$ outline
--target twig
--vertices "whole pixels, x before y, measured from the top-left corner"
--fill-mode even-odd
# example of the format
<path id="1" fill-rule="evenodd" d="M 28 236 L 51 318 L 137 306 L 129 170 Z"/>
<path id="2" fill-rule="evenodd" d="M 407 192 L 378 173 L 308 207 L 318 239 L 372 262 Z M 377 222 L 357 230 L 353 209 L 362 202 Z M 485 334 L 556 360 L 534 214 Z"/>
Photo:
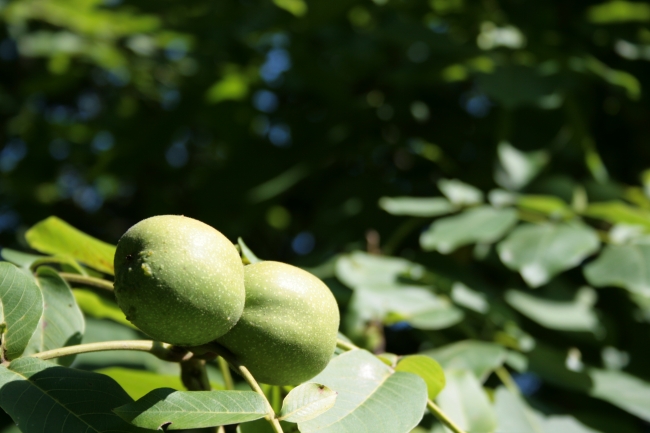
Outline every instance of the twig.
<path id="1" fill-rule="evenodd" d="M 109 281 L 98 278 L 76 274 L 70 273 L 64 273 L 62 272 L 58 274 L 65 280 L 69 283 L 75 283 L 83 285 L 110 291 L 112 292 L 114 290 L 113 283 Z"/>
<path id="2" fill-rule="evenodd" d="M 37 358 L 45 360 L 71 355 L 92 352 L 123 350 L 141 351 L 148 352 L 161 359 L 166 361 L 179 362 L 188 357 L 189 353 L 186 349 L 164 343 L 148 340 L 125 340 L 121 341 L 112 341 L 84 344 L 65 347 L 42 352 L 31 355 L 31 357 Z"/>
<path id="3" fill-rule="evenodd" d="M 466 433 L 458 426 L 449 418 L 447 416 L 431 399 L 427 399 L 427 406 L 431 413 L 448 428 L 455 433 Z"/>

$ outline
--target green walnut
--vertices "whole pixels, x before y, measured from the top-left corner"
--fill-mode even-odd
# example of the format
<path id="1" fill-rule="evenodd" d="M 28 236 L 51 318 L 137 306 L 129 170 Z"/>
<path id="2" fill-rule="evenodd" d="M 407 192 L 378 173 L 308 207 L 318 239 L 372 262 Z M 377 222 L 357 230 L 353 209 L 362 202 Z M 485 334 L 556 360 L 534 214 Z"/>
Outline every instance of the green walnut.
<path id="1" fill-rule="evenodd" d="M 216 341 L 231 351 L 259 382 L 277 385 L 297 385 L 310 379 L 326 368 L 335 348 L 339 323 L 339 312 L 337 304 L 329 288 L 315 276 L 291 265 L 270 261 L 266 261 L 244 266 L 246 294 L 246 304 L 242 317 L 232 330 Z"/>
<path id="2" fill-rule="evenodd" d="M 161 215 L 142 220 L 127 231 L 118 242 L 114 260 L 115 274 L 115 294 L 118 304 L 132 323 L 154 339 L 181 346 L 201 345 L 212 341 L 228 332 L 240 318 L 245 304 L 244 271 L 240 256 L 232 243 L 222 234 L 210 226 L 192 218 L 173 215 Z"/>

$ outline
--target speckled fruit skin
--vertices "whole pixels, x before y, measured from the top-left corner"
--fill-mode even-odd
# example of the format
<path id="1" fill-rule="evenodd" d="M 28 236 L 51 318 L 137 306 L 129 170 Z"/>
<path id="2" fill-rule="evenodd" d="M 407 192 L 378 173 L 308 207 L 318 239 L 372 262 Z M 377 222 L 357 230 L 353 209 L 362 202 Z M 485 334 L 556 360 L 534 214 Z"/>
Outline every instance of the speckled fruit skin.
<path id="1" fill-rule="evenodd" d="M 242 317 L 234 328 L 216 341 L 233 353 L 259 382 L 277 385 L 297 385 L 310 379 L 326 368 L 335 348 L 340 317 L 337 304 L 329 288 L 320 280 L 308 272 L 287 264 L 270 261 L 265 261 L 245 266 L 246 305 Z"/>
<path id="2" fill-rule="evenodd" d="M 118 242 L 114 260 L 115 272 L 115 294 L 118 304 L 132 323 L 154 339 L 176 345 L 187 346 L 206 344 L 225 334 L 237 323 L 243 311 L 245 301 L 244 272 L 240 256 L 232 243 L 218 231 L 206 224 L 188 217 L 172 215 L 161 215 L 142 220 L 127 231 Z"/>

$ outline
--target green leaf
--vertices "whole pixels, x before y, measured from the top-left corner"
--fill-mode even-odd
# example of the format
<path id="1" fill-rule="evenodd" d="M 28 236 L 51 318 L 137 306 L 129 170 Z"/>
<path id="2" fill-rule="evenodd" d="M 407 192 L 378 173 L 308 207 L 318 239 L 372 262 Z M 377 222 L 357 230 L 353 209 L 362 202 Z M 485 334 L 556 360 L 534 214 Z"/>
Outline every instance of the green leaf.
<path id="1" fill-rule="evenodd" d="M 337 393 L 326 386 L 315 383 L 304 383 L 291 390 L 284 400 L 282 406 L 280 416 L 280 420 L 296 423 L 300 423 L 308 421 L 322 414 L 334 406 L 337 397 Z"/>
<path id="2" fill-rule="evenodd" d="M 499 166 L 495 172 L 494 176 L 496 183 L 507 189 L 514 190 L 519 190 L 528 184 L 544 167 L 548 162 L 549 159 L 547 151 L 523 152 L 515 148 L 509 142 L 500 142 L 497 149 L 499 160 Z"/>
<path id="3" fill-rule="evenodd" d="M 650 230 L 650 211 L 631 206 L 619 201 L 609 201 L 611 202 L 596 203 L 590 204 L 583 213 L 583 215 L 590 217 L 604 220 L 612 224 L 618 224 L 620 223 L 643 226 L 646 230 Z"/>
<path id="4" fill-rule="evenodd" d="M 650 245 L 644 244 L 637 245 L 609 245 L 605 247 L 599 257 L 584 268 L 584 275 L 590 284 L 597 287 L 612 286 L 624 288 L 634 293 L 646 296 L 650 295 Z"/>
<path id="5" fill-rule="evenodd" d="M 401 258 L 372 255 L 360 251 L 356 251 L 349 254 L 340 256 L 336 263 L 335 271 L 337 278 L 349 287 L 354 288 L 362 286 L 386 285 L 395 283 L 400 276 L 409 276 L 415 278 L 421 276 L 424 271 L 422 266 Z"/>
<path id="6" fill-rule="evenodd" d="M 607 24 L 631 22 L 650 22 L 650 5 L 642 2 L 633 2 L 622 0 L 615 0 L 591 6 L 588 8 L 587 13 L 588 20 L 597 24 Z"/>
<path id="7" fill-rule="evenodd" d="M 30 268 L 33 263 L 43 259 L 48 256 L 37 255 L 33 254 L 25 253 L 21 251 L 14 250 L 7 248 L 3 248 L 0 252 L 0 256 L 5 260 L 14 264 L 20 267 L 26 268 Z"/>
<path id="8" fill-rule="evenodd" d="M 180 378 L 179 374 L 173 375 L 159 374 L 151 371 L 130 369 L 119 367 L 110 367 L 94 371 L 97 373 L 105 374 L 114 380 L 135 400 L 139 399 L 151 391 L 157 388 L 172 388 L 176 390 L 186 390 Z M 219 390 L 224 386 L 214 382 L 210 382 L 212 388 Z"/>
<path id="9" fill-rule="evenodd" d="M 564 223 L 562 224 L 545 224 L 541 225 L 525 224 L 518 227 L 503 241 L 497 247 L 500 258 L 509 268 L 520 272 L 527 284 L 532 287 L 537 287 L 546 283 L 555 275 L 576 265 L 599 248 L 600 242 L 598 237 L 594 230 L 585 225 L 576 223 L 570 224 Z"/>
<path id="10" fill-rule="evenodd" d="M 52 216 L 38 223 L 29 229 L 25 235 L 27 241 L 32 248 L 44 253 L 70 257 L 102 272 L 109 274 L 114 274 L 113 261 L 115 250 L 114 246 L 94 238 L 76 229 L 57 217 Z"/>
<path id="11" fill-rule="evenodd" d="M 455 211 L 457 207 L 444 198 L 440 197 L 421 198 L 419 197 L 382 197 L 379 201 L 379 206 L 387 212 L 393 215 L 403 215 L 419 217 L 433 217 L 448 214 Z"/>
<path id="12" fill-rule="evenodd" d="M 441 191 L 449 200 L 452 204 L 461 206 L 478 204 L 484 202 L 484 195 L 479 189 L 456 179 L 442 179 L 438 181 L 438 187 Z"/>
<path id="13" fill-rule="evenodd" d="M 165 426 L 167 430 L 175 430 L 216 426 L 245 422 L 261 418 L 266 415 L 266 403 L 263 397 L 252 391 L 178 391 L 167 388 L 160 388 L 152 391 L 137 401 L 115 408 L 114 412 L 123 419 L 139 427 L 155 430 Z"/>
<path id="14" fill-rule="evenodd" d="M 431 401 L 435 399 L 445 386 L 445 377 L 443 369 L 438 362 L 431 358 L 423 355 L 410 355 L 400 359 L 395 370 L 417 374 L 427 383 L 428 397 Z"/>
<path id="15" fill-rule="evenodd" d="M 451 297 L 454 302 L 459 305 L 477 312 L 484 314 L 488 312 L 490 308 L 489 302 L 484 294 L 474 290 L 459 282 L 455 282 L 452 287 Z"/>
<path id="16" fill-rule="evenodd" d="M 91 432 L 141 432 L 145 432 L 127 423 L 111 412 L 113 408 L 130 403 L 131 399 L 112 379 L 100 374 L 57 366 L 52 363 L 34 358 L 27 357 L 12 361 L 10 368 L 0 367 L 0 405 L 20 427 L 23 433 L 59 432 L 64 433 L 76 431 Z"/>
<path id="17" fill-rule="evenodd" d="M 644 381 L 636 377 L 621 371 L 613 370 L 590 369 L 588 373 L 593 383 L 593 386 L 590 392 L 591 396 L 607 401 L 614 405 L 647 421 L 650 422 L 650 383 Z"/>
<path id="18" fill-rule="evenodd" d="M 47 267 L 40 267 L 37 272 L 37 281 L 40 286 L 44 301 L 44 310 L 39 323 L 24 353 L 26 355 L 77 344 L 81 342 L 85 327 L 85 323 L 83 315 L 77 304 L 70 288 L 54 269 Z M 74 360 L 74 356 L 56 358 L 55 362 L 62 365 L 69 365 Z"/>
<path id="19" fill-rule="evenodd" d="M 497 368 L 502 366 L 507 356 L 507 350 L 503 347 L 494 343 L 470 340 L 465 340 L 421 353 L 438 361 L 445 370 L 468 370 L 473 372 L 479 380 L 483 381 Z"/>
<path id="20" fill-rule="evenodd" d="M 29 272 L 6 262 L 0 262 L 0 331 L 2 335 L 1 357 L 10 361 L 20 356 L 26 348 L 39 323 L 44 307 L 44 302 L 42 294 L 34 279 Z"/>
<path id="21" fill-rule="evenodd" d="M 426 251 L 435 250 L 443 254 L 448 254 L 461 246 L 473 243 L 491 243 L 496 241 L 515 225 L 517 218 L 517 212 L 513 209 L 498 209 L 488 205 L 470 209 L 458 215 L 442 218 L 434 222 L 420 237 L 420 245 Z"/>
<path id="22" fill-rule="evenodd" d="M 74 289 L 73 292 L 77 303 L 83 312 L 88 316 L 100 319 L 110 319 L 116 322 L 130 327 L 136 329 L 134 325 L 126 319 L 126 317 L 124 313 L 115 302 L 105 298 L 94 292 L 84 289 Z"/>
<path id="23" fill-rule="evenodd" d="M 298 424 L 299 430 L 303 433 L 317 432 L 322 433 L 359 432 L 388 433 L 408 433 L 419 423 L 423 416 L 427 398 L 427 388 L 423 380 L 415 374 L 400 372 L 394 372 L 376 357 L 364 350 L 352 350 L 333 359 L 324 371 L 311 380 L 323 384 L 339 393 L 335 405 L 325 413 L 311 420 Z"/>
<path id="24" fill-rule="evenodd" d="M 565 302 L 542 299 L 523 292 L 511 290 L 506 292 L 505 299 L 513 308 L 543 326 L 552 329 L 567 331 L 586 331 L 597 332 L 600 328 L 598 318 L 593 309 L 597 296 L 591 288 L 583 287 L 578 292 L 574 301 Z"/>
<path id="25" fill-rule="evenodd" d="M 308 10 L 308 7 L 304 0 L 272 0 L 276 6 L 289 12 L 295 16 L 300 17 L 306 14 Z"/>
<path id="26" fill-rule="evenodd" d="M 495 401 L 494 408 L 498 421 L 498 427 L 497 432 L 538 433 L 598 433 L 598 432 L 585 426 L 571 416 L 546 416 L 536 411 L 529 406 L 521 396 L 513 394 L 502 386 L 496 389 L 494 396 Z"/>
<path id="27" fill-rule="evenodd" d="M 36 265 L 57 263 L 61 265 L 65 268 L 66 266 L 72 268 L 72 271 L 85 275 L 89 272 L 82 267 L 73 259 L 69 257 L 63 257 L 49 256 L 30 254 L 19 251 L 3 248 L 0 252 L 0 256 L 9 262 L 13 263 L 22 268 L 29 269 Z"/>
<path id="28" fill-rule="evenodd" d="M 434 330 L 446 328 L 454 325 L 461 321 L 464 315 L 462 311 L 454 306 L 448 299 L 436 295 L 426 288 L 418 286 L 378 286 L 368 287 L 360 286 L 355 291 L 350 302 L 350 308 L 357 312 L 359 319 L 366 321 L 380 320 L 389 323 L 401 321 L 406 321 L 416 328 Z"/>
<path id="29" fill-rule="evenodd" d="M 238 244 L 241 250 L 242 255 L 242 259 L 244 259 L 244 261 L 248 261 L 249 264 L 256 263 L 262 261 L 261 259 L 260 259 L 250 250 L 241 237 L 239 237 L 238 240 Z"/>
<path id="30" fill-rule="evenodd" d="M 438 404 L 448 417 L 452 419 L 460 428 L 467 432 L 493 432 L 496 427 L 496 418 L 485 391 L 474 374 L 468 370 L 446 370 L 446 376 L 447 382 L 445 387 L 439 395 L 437 399 Z"/>
<path id="31" fill-rule="evenodd" d="M 552 218 L 568 218 L 573 216 L 573 212 L 567 203 L 558 197 L 553 196 L 535 195 L 522 195 L 517 198 L 516 203 L 520 209 L 540 213 Z"/>

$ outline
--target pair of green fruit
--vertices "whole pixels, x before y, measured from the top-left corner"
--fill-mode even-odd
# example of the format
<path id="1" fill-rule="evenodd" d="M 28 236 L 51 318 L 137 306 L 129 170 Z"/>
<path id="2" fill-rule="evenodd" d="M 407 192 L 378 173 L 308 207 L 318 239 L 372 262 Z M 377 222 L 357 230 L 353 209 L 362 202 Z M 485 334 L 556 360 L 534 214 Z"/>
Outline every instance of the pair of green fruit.
<path id="1" fill-rule="evenodd" d="M 115 258 L 115 294 L 119 305 L 131 322 L 154 339 L 181 346 L 197 346 L 215 341 L 230 351 L 260 382 L 278 385 L 294 385 L 307 381 L 325 368 L 335 348 L 339 321 L 339 312 L 335 299 L 326 285 L 310 273 L 284 263 L 265 261 L 244 266 L 235 246 L 217 230 L 197 220 L 182 216 L 164 215 L 145 219 L 129 229 L 118 242 Z"/>

